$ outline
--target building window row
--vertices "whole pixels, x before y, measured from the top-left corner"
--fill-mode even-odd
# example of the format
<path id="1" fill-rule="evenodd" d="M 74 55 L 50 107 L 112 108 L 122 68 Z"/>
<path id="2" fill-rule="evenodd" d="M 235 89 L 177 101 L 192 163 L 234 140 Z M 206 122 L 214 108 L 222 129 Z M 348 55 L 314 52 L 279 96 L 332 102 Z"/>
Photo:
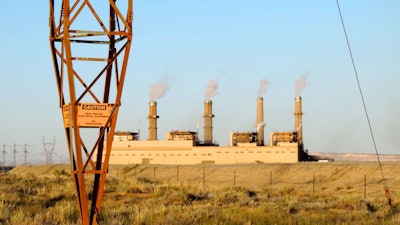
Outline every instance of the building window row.
<path id="1" fill-rule="evenodd" d="M 239 151 L 241 152 L 236 151 L 234 152 L 216 152 L 216 154 L 227 154 L 231 153 L 242 154 L 246 152 L 242 151 Z M 203 153 L 205 154 L 200 154 L 203 156 L 212 156 L 212 153 Z M 289 151 L 285 151 L 284 150 L 280 151 L 276 151 L 273 153 L 286 153 Z M 123 154 L 111 154 L 111 156 L 123 156 Z M 257 151 L 255 153 L 256 153 L 260 154 L 264 152 L 261 151 Z M 271 154 L 271 151 L 265 151 L 264 153 Z M 295 154 L 297 152 L 292 150 L 292 151 L 289 152 Z M 168 155 L 166 154 L 162 154 L 162 156 L 167 157 Z M 135 154 L 131 154 L 130 156 L 138 156 Z M 170 153 L 169 156 L 174 156 L 174 154 Z M 175 155 L 177 156 L 182 156 L 184 155 L 180 154 Z M 140 154 L 140 156 L 145 156 L 146 154 Z M 184 156 L 190 156 L 190 154 L 185 154 Z M 191 156 L 198 156 L 198 154 L 194 154 Z M 253 154 L 254 152 L 252 151 L 247 152 Z M 152 156 L 152 154 L 147 154 L 147 157 L 148 156 Z M 128 154 L 124 154 L 124 156 L 128 156 L 130 155 Z M 160 154 L 155 154 L 155 156 L 160 156 Z"/>

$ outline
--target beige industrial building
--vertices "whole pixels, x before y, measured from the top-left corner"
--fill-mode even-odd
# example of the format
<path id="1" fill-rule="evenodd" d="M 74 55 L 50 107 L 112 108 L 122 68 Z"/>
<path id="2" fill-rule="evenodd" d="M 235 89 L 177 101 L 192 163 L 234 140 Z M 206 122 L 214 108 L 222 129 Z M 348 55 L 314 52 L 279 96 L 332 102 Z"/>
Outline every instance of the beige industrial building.
<path id="1" fill-rule="evenodd" d="M 263 97 L 257 97 L 256 132 L 234 132 L 230 133 L 230 141 L 229 146 L 219 146 L 213 142 L 213 130 L 212 121 L 214 116 L 212 113 L 212 101 L 208 100 L 204 101 L 204 140 L 200 142 L 197 132 L 187 131 L 173 131 L 166 133 L 166 140 L 158 140 L 157 137 L 157 102 L 153 101 L 149 101 L 149 115 L 147 116 L 149 123 L 148 140 L 139 140 L 139 133 L 127 132 L 115 132 L 109 164 L 223 164 L 248 163 L 295 163 L 301 161 L 313 160 L 304 150 L 303 144 L 302 125 L 302 100 L 300 96 L 295 97 L 294 127 L 294 131 L 280 132 L 271 132 L 269 136 L 269 145 L 265 144 L 264 137 L 264 129 L 265 127 L 263 111 Z"/>

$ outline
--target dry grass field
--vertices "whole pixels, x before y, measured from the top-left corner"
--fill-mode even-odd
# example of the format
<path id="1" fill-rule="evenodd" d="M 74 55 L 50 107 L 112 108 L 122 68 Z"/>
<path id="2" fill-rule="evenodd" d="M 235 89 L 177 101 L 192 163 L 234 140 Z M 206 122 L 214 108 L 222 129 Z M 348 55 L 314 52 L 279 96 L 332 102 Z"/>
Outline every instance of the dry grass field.
<path id="1" fill-rule="evenodd" d="M 373 162 L 324 163 L 272 164 L 166 166 L 168 165 L 130 165 L 110 167 L 101 215 L 99 224 L 250 224 L 400 224 L 399 190 L 400 180 L 400 162 L 386 162 L 382 164 L 384 180 L 378 164 Z M 39 165 L 37 166 L 20 166 L 1 176 L 0 205 L 0 224 L 79 224 L 74 188 L 70 174 L 69 165 Z M 391 194 L 391 208 L 385 195 L 384 186 L 385 180 Z"/>

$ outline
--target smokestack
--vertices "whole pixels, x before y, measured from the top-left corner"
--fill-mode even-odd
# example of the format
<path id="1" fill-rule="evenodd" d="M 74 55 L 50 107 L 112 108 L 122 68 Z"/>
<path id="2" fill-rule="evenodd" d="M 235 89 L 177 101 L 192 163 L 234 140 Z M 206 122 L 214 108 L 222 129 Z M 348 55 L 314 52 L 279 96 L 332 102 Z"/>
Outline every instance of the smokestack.
<path id="1" fill-rule="evenodd" d="M 212 102 L 211 100 L 207 100 L 205 101 L 204 102 L 204 112 L 203 116 L 204 120 L 204 144 L 209 145 L 211 145 L 213 141 L 212 128 L 213 130 L 212 123 L 212 119 L 214 116 L 212 113 Z"/>
<path id="2" fill-rule="evenodd" d="M 157 102 L 155 101 L 150 101 L 149 104 L 149 115 L 146 117 L 149 119 L 148 136 L 148 140 L 157 140 L 157 118 L 159 118 L 159 116 L 157 114 Z"/>
<path id="3" fill-rule="evenodd" d="M 263 104 L 263 99 L 262 97 L 258 97 L 257 100 L 257 116 L 256 120 L 257 136 L 257 145 L 259 146 L 263 146 L 264 144 L 264 129 L 265 125 L 264 123 Z"/>
<path id="4" fill-rule="evenodd" d="M 302 107 L 302 99 L 300 96 L 296 96 L 295 99 L 295 110 L 294 114 L 295 118 L 295 122 L 294 126 L 295 130 L 297 133 L 297 137 L 299 145 L 301 145 L 303 144 L 302 131 L 302 114 L 303 116 Z"/>

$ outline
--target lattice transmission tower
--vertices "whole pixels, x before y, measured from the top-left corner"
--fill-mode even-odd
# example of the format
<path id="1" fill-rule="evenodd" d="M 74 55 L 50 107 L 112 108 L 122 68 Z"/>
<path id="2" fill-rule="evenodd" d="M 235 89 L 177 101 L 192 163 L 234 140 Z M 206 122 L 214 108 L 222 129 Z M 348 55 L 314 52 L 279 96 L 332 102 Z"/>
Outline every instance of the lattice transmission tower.
<path id="1" fill-rule="evenodd" d="M 97 219 L 101 206 L 113 137 L 122 95 L 132 38 L 133 0 L 111 0 L 107 1 L 91 0 L 50 0 L 50 45 L 59 97 L 60 107 L 64 121 L 64 125 L 70 158 L 73 178 L 75 182 L 76 192 L 82 224 L 98 224 Z M 90 186 L 88 176 L 94 176 L 92 190 L 85 189 Z"/>
<path id="2" fill-rule="evenodd" d="M 53 155 L 55 154 L 54 150 L 55 150 L 56 139 L 55 135 L 52 142 L 45 142 L 45 138 L 43 136 L 43 145 L 46 157 L 46 164 L 53 164 Z"/>

